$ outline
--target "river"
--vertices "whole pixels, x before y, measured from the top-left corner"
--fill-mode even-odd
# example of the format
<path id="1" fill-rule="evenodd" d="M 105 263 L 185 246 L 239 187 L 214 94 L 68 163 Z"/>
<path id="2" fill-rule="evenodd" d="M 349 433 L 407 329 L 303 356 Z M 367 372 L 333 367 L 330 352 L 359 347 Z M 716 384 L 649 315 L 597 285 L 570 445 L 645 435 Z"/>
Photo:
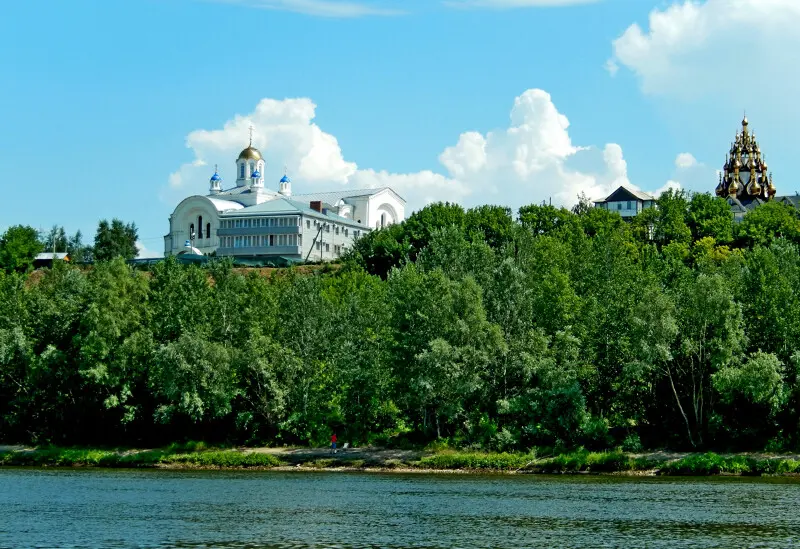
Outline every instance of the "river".
<path id="1" fill-rule="evenodd" d="M 35 548 L 226 548 L 259 549 L 330 547 L 334 548 L 599 547 L 789 547 L 800 543 L 800 482 L 793 479 L 716 478 L 629 478 L 605 476 L 516 476 L 299 472 L 230 472 L 40 469 L 0 469 L 0 547 L 12 549 Z"/>

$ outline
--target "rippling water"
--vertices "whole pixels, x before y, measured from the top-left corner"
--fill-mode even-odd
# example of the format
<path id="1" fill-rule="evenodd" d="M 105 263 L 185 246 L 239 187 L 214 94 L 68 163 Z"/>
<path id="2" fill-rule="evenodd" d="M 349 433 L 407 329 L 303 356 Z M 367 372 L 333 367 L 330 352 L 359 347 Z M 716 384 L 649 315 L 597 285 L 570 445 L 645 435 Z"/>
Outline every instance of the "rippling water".
<path id="1" fill-rule="evenodd" d="M 800 543 L 800 482 L 790 479 L 711 478 L 707 479 L 626 478 L 589 476 L 501 476 L 246 472 L 191 472 L 92 470 L 0 469 L 0 548 L 237 548 L 260 549 L 328 547 L 332 548 L 601 547 L 789 547 Z"/>

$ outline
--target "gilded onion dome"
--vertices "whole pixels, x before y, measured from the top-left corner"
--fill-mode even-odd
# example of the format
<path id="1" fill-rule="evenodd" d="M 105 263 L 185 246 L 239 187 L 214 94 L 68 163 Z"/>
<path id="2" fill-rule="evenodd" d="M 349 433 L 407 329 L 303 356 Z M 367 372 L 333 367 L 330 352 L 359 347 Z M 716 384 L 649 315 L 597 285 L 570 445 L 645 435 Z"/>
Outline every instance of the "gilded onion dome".
<path id="1" fill-rule="evenodd" d="M 259 150 L 255 148 L 251 145 L 241 151 L 239 155 L 237 160 L 256 160 L 254 161 L 262 160 L 262 156 Z"/>
<path id="2" fill-rule="evenodd" d="M 241 151 L 237 159 L 237 160 L 248 160 L 259 161 L 263 159 L 261 152 L 257 149 L 252 146 L 253 138 L 254 127 L 250 125 L 249 129 L 250 135 L 249 143 L 248 147 Z"/>
<path id="3" fill-rule="evenodd" d="M 724 165 L 716 191 L 717 196 L 735 198 L 749 202 L 757 199 L 770 200 L 776 192 L 766 163 L 763 158 L 761 150 L 754 133 L 750 133 L 748 120 L 746 115 L 742 121 L 741 131 L 737 131 Z"/>

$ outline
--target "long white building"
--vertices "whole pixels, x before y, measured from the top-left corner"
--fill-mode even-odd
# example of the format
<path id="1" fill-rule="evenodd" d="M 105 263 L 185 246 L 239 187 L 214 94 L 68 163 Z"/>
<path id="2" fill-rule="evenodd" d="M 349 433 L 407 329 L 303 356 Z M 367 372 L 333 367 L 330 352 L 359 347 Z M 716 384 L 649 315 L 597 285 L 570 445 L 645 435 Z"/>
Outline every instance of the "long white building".
<path id="1" fill-rule="evenodd" d="M 188 252 L 247 258 L 282 258 L 288 260 L 329 260 L 337 258 L 358 238 L 367 231 L 403 221 L 405 212 L 405 200 L 388 187 L 369 189 L 292 195 L 291 182 L 286 175 L 279 181 L 277 191 L 265 188 L 263 173 L 265 164 L 262 154 L 251 144 L 241 152 L 236 161 L 236 186 L 223 190 L 223 180 L 216 171 L 210 179 L 209 195 L 190 196 L 179 203 L 169 219 L 169 232 L 165 237 L 165 255 L 174 255 Z"/>

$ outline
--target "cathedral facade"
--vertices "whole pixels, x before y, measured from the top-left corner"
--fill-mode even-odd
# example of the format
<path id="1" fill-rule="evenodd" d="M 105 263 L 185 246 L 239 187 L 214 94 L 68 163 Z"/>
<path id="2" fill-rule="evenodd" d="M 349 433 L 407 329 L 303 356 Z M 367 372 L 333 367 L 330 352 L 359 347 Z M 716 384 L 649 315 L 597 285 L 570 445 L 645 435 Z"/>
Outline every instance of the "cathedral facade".
<path id="1" fill-rule="evenodd" d="M 756 137 L 749 127 L 749 122 L 746 115 L 742 122 L 741 130 L 737 131 L 719 178 L 715 192 L 717 196 L 725 198 L 730 206 L 736 222 L 741 221 L 747 213 L 760 205 L 770 201 L 782 202 L 800 209 L 800 198 L 797 194 L 786 196 L 776 196 L 777 192 L 773 178 Z"/>
<path id="2" fill-rule="evenodd" d="M 365 232 L 403 221 L 405 213 L 405 200 L 389 187 L 370 189 L 292 195 L 291 180 L 286 175 L 278 182 L 277 190 L 266 188 L 263 174 L 266 164 L 260 151 L 252 146 L 252 142 L 236 158 L 236 185 L 226 189 L 217 169 L 209 180 L 209 194 L 191 196 L 180 202 L 169 219 L 169 233 L 164 237 L 165 255 L 197 254 L 259 259 L 280 259 L 292 262 L 336 259 Z"/>

